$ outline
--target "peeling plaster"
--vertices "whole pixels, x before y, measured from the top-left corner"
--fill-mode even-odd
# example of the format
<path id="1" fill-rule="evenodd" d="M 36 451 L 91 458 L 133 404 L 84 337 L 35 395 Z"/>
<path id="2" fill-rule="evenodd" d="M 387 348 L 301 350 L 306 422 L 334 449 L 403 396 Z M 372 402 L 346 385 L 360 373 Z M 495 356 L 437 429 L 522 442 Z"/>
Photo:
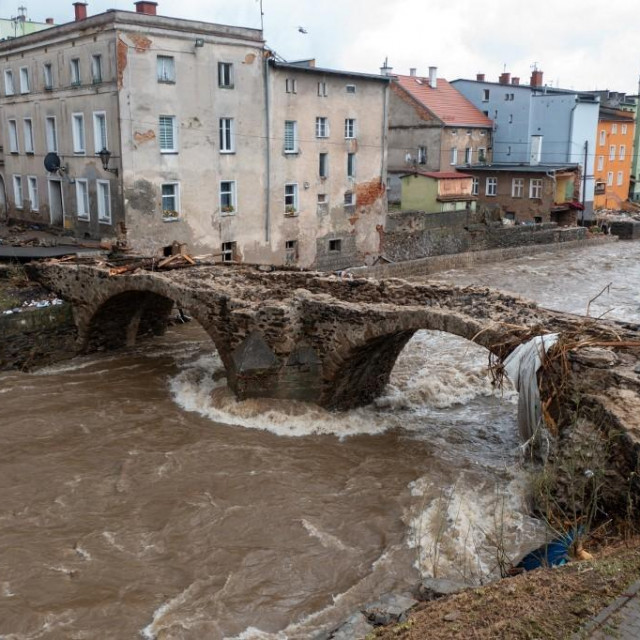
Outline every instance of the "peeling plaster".
<path id="1" fill-rule="evenodd" d="M 151 48 L 152 40 L 147 37 L 140 34 L 133 34 L 128 34 L 129 39 L 133 42 L 134 46 L 135 53 L 143 53 L 147 52 Z"/>
<path id="2" fill-rule="evenodd" d="M 150 141 L 155 139 L 156 135 L 153 130 L 149 129 L 148 131 L 142 132 L 136 131 L 133 135 L 134 139 L 138 144 L 142 144 Z"/>

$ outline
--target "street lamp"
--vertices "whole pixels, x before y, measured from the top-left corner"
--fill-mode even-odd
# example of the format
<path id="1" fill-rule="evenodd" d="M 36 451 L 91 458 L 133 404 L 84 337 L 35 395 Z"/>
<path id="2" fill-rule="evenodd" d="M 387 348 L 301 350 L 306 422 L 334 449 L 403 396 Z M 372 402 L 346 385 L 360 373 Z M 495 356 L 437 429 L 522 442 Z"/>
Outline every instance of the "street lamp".
<path id="1" fill-rule="evenodd" d="M 112 153 L 104 146 L 98 154 L 101 160 L 102 164 L 104 170 L 112 173 L 118 177 L 118 168 L 109 168 L 109 163 Z"/>

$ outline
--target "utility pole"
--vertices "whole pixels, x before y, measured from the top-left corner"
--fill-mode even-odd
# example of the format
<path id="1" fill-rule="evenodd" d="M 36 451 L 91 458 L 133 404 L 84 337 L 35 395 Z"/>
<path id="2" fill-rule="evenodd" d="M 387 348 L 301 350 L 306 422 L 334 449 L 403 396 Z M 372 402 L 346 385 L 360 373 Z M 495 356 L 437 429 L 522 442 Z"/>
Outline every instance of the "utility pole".
<path id="1" fill-rule="evenodd" d="M 583 190 L 582 207 L 581 226 L 584 226 L 584 222 L 586 203 L 586 195 L 587 173 L 588 149 L 588 140 L 585 140 L 584 147 L 585 151 L 584 153 L 583 176 Z"/>

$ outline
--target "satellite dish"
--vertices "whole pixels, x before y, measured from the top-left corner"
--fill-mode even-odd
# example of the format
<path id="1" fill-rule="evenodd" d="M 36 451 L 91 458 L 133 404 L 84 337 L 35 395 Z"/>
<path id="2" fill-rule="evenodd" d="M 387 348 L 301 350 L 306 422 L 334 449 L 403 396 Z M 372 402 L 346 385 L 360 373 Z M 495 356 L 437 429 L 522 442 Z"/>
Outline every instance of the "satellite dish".
<path id="1" fill-rule="evenodd" d="M 44 161 L 44 166 L 46 170 L 51 173 L 56 173 L 61 169 L 61 164 L 60 157 L 54 152 L 50 152 L 45 156 Z"/>

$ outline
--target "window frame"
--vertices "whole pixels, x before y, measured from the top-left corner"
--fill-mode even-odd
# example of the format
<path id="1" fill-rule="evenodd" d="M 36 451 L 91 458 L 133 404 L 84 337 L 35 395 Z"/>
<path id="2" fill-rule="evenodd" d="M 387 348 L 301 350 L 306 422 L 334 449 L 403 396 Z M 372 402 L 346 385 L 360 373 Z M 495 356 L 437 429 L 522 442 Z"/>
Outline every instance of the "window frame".
<path id="1" fill-rule="evenodd" d="M 427 163 L 427 147 L 425 146 L 418 146 L 417 151 L 417 163 L 421 165 L 426 165 Z"/>
<path id="2" fill-rule="evenodd" d="M 296 215 L 299 210 L 299 197 L 298 182 L 293 182 L 291 183 L 285 183 L 284 188 L 284 211 L 285 215 Z M 291 188 L 291 192 L 287 193 L 288 188 Z M 288 204 L 287 199 L 293 199 Z"/>
<path id="3" fill-rule="evenodd" d="M 316 116 L 316 120 L 315 135 L 316 139 L 324 139 L 329 138 L 329 121 L 328 117 L 320 116 Z"/>
<path id="4" fill-rule="evenodd" d="M 485 195 L 488 197 L 496 197 L 497 195 L 498 180 L 497 176 L 486 177 L 485 186 Z"/>
<path id="5" fill-rule="evenodd" d="M 621 133 L 622 135 L 626 135 L 627 133 L 627 124 L 621 124 Z"/>
<path id="6" fill-rule="evenodd" d="M 72 135 L 73 153 L 76 155 L 86 155 L 86 136 L 84 116 L 84 112 L 75 112 L 71 114 L 72 120 Z"/>
<path id="7" fill-rule="evenodd" d="M 163 84 L 176 84 L 176 76 L 175 57 L 164 54 L 157 54 L 156 59 L 156 78 L 158 83 Z"/>
<path id="8" fill-rule="evenodd" d="M 103 82 L 103 75 L 102 54 L 91 54 L 91 72 L 92 84 L 99 84 Z"/>
<path id="9" fill-rule="evenodd" d="M 76 211 L 77 220 L 90 221 L 91 216 L 90 211 L 89 184 L 89 180 L 77 178 L 75 181 Z M 82 198 L 82 194 L 80 194 L 81 189 L 81 185 L 83 185 L 85 190 L 84 193 L 84 198 Z M 85 210 L 81 211 L 80 206 L 81 201 Z"/>
<path id="10" fill-rule="evenodd" d="M 70 86 L 81 86 L 81 81 L 80 58 L 70 58 Z"/>
<path id="11" fill-rule="evenodd" d="M 219 180 L 219 206 L 221 215 L 234 215 L 237 211 L 237 180 Z M 229 194 L 229 204 L 223 204 L 223 194 Z M 229 191 L 223 191 L 223 184 L 232 185 Z"/>
<path id="12" fill-rule="evenodd" d="M 51 152 L 58 153 L 58 146 L 57 125 L 56 116 L 45 116 L 45 139 L 47 152 Z M 52 122 L 53 123 L 52 127 L 48 124 Z M 50 135 L 52 132 L 53 136 Z M 55 144 L 50 144 L 52 142 Z M 53 140 L 50 138 L 53 137 Z"/>
<path id="13" fill-rule="evenodd" d="M 22 175 L 17 174 L 13 174 L 12 178 L 12 182 L 14 195 L 14 205 L 16 209 L 22 210 L 24 207 L 24 199 L 22 179 Z"/>
<path id="14" fill-rule="evenodd" d="M 288 77 L 286 78 L 285 79 L 285 92 L 291 94 L 297 94 L 297 79 Z"/>
<path id="15" fill-rule="evenodd" d="M 108 180 L 97 179 L 96 184 L 98 223 L 101 224 L 112 224 L 112 209 L 110 187 L 110 181 Z M 102 196 L 106 193 L 108 206 L 105 211 L 105 203 Z M 106 187 L 106 191 L 102 190 Z"/>
<path id="16" fill-rule="evenodd" d="M 624 183 L 624 172 L 622 171 L 618 171 L 617 174 L 617 182 L 616 180 L 617 186 L 622 186 Z"/>
<path id="17" fill-rule="evenodd" d="M 486 88 L 483 88 L 482 91 L 482 102 L 489 102 L 490 98 L 490 90 Z"/>
<path id="18" fill-rule="evenodd" d="M 15 81 L 12 69 L 4 69 L 4 80 L 5 96 L 11 96 L 15 95 Z"/>
<path id="19" fill-rule="evenodd" d="M 472 164 L 473 152 L 473 147 L 466 147 L 465 150 L 465 164 Z"/>
<path id="20" fill-rule="evenodd" d="M 611 133 L 613 134 L 617 134 L 617 123 L 613 123 L 611 127 Z"/>
<path id="21" fill-rule="evenodd" d="M 328 94 L 327 85 L 326 81 L 318 81 L 317 86 L 317 93 L 318 97 L 328 97 Z"/>
<path id="22" fill-rule="evenodd" d="M 160 187 L 161 201 L 161 208 L 163 221 L 168 222 L 179 220 L 181 216 L 181 189 L 179 181 L 167 181 L 161 183 Z M 165 209 L 165 198 L 174 198 L 174 208 L 170 209 Z M 165 187 L 169 187 L 173 187 L 174 190 L 173 194 L 166 194 L 163 192 Z M 172 212 L 176 215 L 169 215 L 168 212 Z"/>
<path id="23" fill-rule="evenodd" d="M 604 157 L 603 155 L 599 155 L 598 157 L 597 164 L 597 171 L 603 171 L 604 169 Z"/>
<path id="24" fill-rule="evenodd" d="M 601 128 L 599 135 L 599 146 L 605 146 L 606 144 L 606 130 L 602 129 Z"/>
<path id="25" fill-rule="evenodd" d="M 234 67 L 233 63 L 220 61 L 218 63 L 218 88 L 227 89 L 234 89 L 235 86 Z"/>
<path id="26" fill-rule="evenodd" d="M 53 89 L 53 65 L 49 62 L 44 62 L 43 65 L 43 84 L 44 90 L 49 91 Z"/>
<path id="27" fill-rule="evenodd" d="M 356 139 L 357 135 L 356 122 L 356 118 L 345 118 L 345 134 L 344 136 L 346 140 Z"/>
<path id="28" fill-rule="evenodd" d="M 355 180 L 357 168 L 357 161 L 355 152 L 348 152 L 347 155 L 347 169 L 346 167 L 347 178 L 351 180 Z"/>
<path id="29" fill-rule="evenodd" d="M 23 66 L 19 68 L 20 91 L 21 95 L 27 94 L 31 92 L 31 86 L 29 74 L 29 70 L 28 66 Z"/>
<path id="30" fill-rule="evenodd" d="M 92 115 L 93 123 L 94 149 L 95 155 L 99 155 L 102 149 L 108 149 L 108 139 L 107 118 L 106 111 L 102 110 L 98 111 L 94 111 Z M 102 129 L 98 126 L 100 117 L 102 118 L 104 123 L 104 144 L 98 145 L 98 139 L 102 137 Z"/>
<path id="31" fill-rule="evenodd" d="M 512 178 L 512 182 L 511 197 L 514 198 L 524 198 L 524 178 L 519 177 L 517 178 Z"/>
<path id="32" fill-rule="evenodd" d="M 39 193 L 37 176 L 31 175 L 27 175 L 27 185 L 28 197 L 30 205 L 30 210 L 33 212 L 39 212 Z M 35 206 L 33 205 L 35 200 Z"/>
<path id="33" fill-rule="evenodd" d="M 452 147 L 450 150 L 450 165 L 453 166 L 457 165 L 457 161 L 458 151 L 457 147 Z"/>
<path id="34" fill-rule="evenodd" d="M 619 147 L 619 153 L 618 157 L 620 161 L 624 161 L 626 157 L 626 145 L 622 144 Z"/>
<path id="35" fill-rule="evenodd" d="M 297 154 L 299 150 L 298 145 L 298 134 L 297 121 L 291 120 L 285 120 L 284 131 L 284 154 Z M 287 131 L 288 125 L 291 125 L 292 131 L 292 136 L 290 136 L 292 147 L 288 149 L 288 135 Z"/>
<path id="36" fill-rule="evenodd" d="M 159 149 L 161 154 L 177 154 L 179 150 L 178 141 L 178 133 L 177 118 L 175 115 L 165 114 L 158 115 L 158 141 Z M 167 140 L 166 135 L 166 123 L 170 123 L 171 139 L 171 146 L 165 146 Z"/>
<path id="37" fill-rule="evenodd" d="M 23 130 L 24 142 L 25 154 L 31 155 L 35 155 L 35 141 L 34 136 L 33 121 L 31 117 L 24 117 L 23 120 Z"/>
<path id="38" fill-rule="evenodd" d="M 19 137 L 17 125 L 17 121 L 14 117 L 7 120 L 8 124 L 8 132 L 9 150 L 11 154 L 19 154 L 20 152 Z"/>
<path id="39" fill-rule="evenodd" d="M 329 154 L 326 152 L 320 152 L 318 156 L 318 174 L 321 179 L 325 179 L 329 177 Z"/>
<path id="40" fill-rule="evenodd" d="M 614 178 L 614 172 L 612 171 L 608 171 L 607 174 L 607 186 L 613 186 Z"/>
<path id="41" fill-rule="evenodd" d="M 344 207 L 355 207 L 356 203 L 356 196 L 355 191 L 349 189 L 344 192 L 343 201 Z"/>
<path id="42" fill-rule="evenodd" d="M 235 241 L 229 241 L 221 243 L 221 262 L 226 263 L 234 262 L 235 254 L 236 256 L 237 242 Z"/>
<path id="43" fill-rule="evenodd" d="M 219 152 L 222 154 L 231 154 L 235 153 L 235 119 L 230 117 L 221 117 L 219 120 Z"/>
<path id="44" fill-rule="evenodd" d="M 609 159 L 610 161 L 614 161 L 616 158 L 616 145 L 610 145 L 609 148 Z"/>
<path id="45" fill-rule="evenodd" d="M 529 183 L 529 199 L 542 199 L 543 183 L 543 178 L 530 178 Z"/>
<path id="46" fill-rule="evenodd" d="M 476 196 L 479 194 L 479 177 L 474 176 L 472 179 L 472 184 L 471 195 Z"/>

